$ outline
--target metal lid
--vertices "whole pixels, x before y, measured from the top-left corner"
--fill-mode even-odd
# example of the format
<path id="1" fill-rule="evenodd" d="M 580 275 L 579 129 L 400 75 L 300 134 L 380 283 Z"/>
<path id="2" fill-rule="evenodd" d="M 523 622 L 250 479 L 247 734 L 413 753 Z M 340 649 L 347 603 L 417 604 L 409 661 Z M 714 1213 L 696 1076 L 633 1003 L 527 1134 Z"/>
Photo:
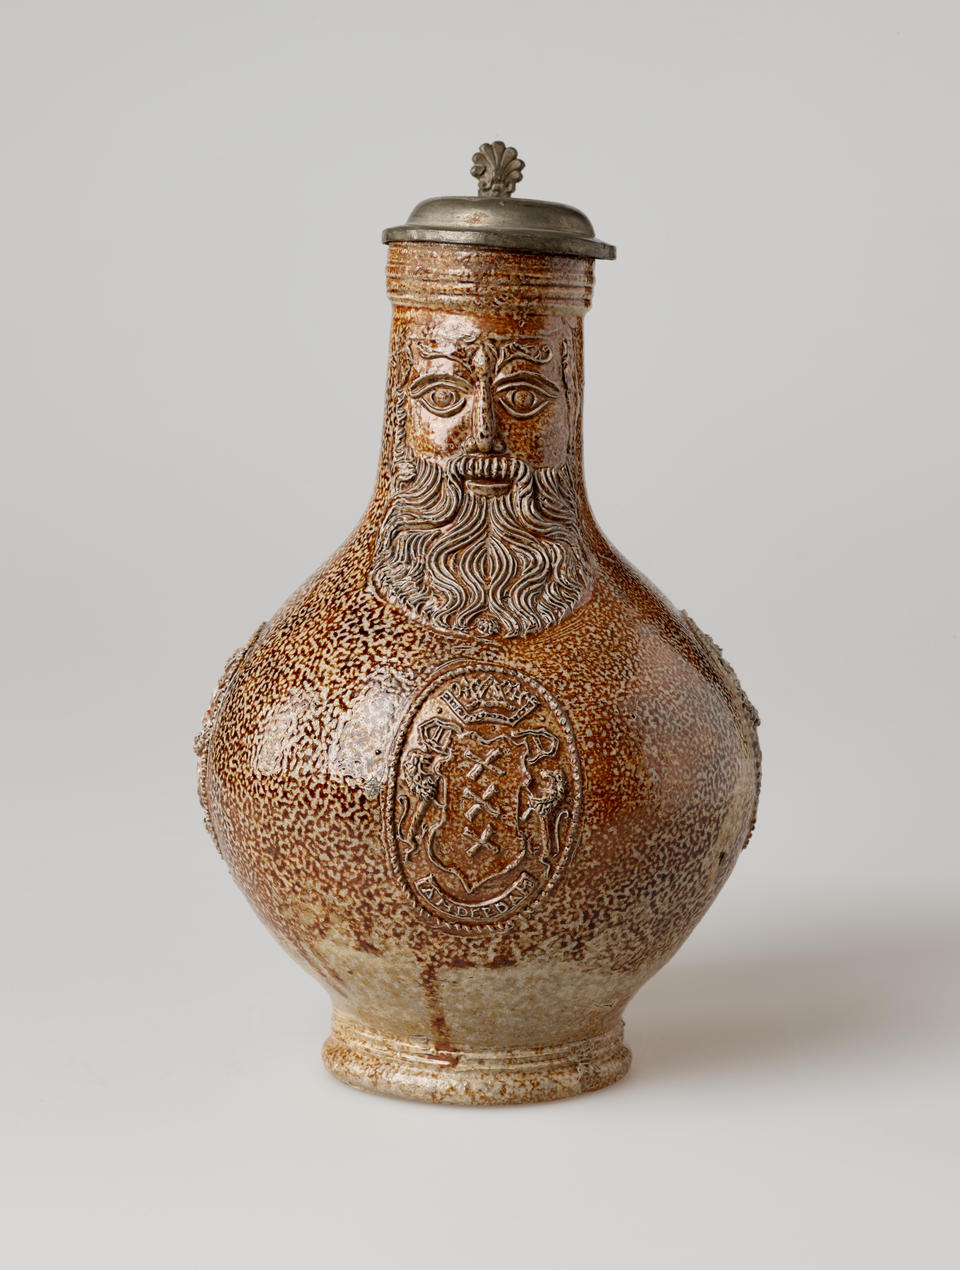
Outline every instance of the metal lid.
<path id="1" fill-rule="evenodd" d="M 511 198 L 525 166 L 514 148 L 496 141 L 482 145 L 474 156 L 471 175 L 478 179 L 478 195 L 431 198 L 417 204 L 404 225 L 386 229 L 381 238 L 386 243 L 403 241 L 434 242 L 605 259 L 615 259 L 616 248 L 597 239 L 592 225 L 583 212 L 562 203 Z"/>

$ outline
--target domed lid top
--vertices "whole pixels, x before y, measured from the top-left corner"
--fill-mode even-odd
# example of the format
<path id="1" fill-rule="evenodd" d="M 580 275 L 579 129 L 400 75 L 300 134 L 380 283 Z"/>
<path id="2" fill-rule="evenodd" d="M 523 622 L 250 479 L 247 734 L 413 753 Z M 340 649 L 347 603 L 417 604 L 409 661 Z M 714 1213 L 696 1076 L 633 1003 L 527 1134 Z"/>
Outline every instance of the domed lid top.
<path id="1" fill-rule="evenodd" d="M 606 259 L 615 259 L 615 247 L 596 239 L 592 224 L 582 212 L 564 204 L 511 197 L 525 166 L 514 148 L 498 141 L 482 145 L 474 156 L 471 173 L 478 181 L 478 195 L 441 197 L 425 200 L 415 207 L 404 225 L 386 229 L 381 238 L 386 243 L 402 241 L 434 242 Z"/>

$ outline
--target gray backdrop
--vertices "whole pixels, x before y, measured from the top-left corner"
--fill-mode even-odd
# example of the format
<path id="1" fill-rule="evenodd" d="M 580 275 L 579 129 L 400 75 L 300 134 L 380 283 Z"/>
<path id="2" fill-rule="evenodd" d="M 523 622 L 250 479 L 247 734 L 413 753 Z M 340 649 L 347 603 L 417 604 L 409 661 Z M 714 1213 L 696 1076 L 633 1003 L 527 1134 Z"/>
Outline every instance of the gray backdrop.
<path id="1" fill-rule="evenodd" d="M 1 1244 L 11 1267 L 190 1267 L 307 1264 L 484 1266 L 636 1264 L 766 1267 L 946 1265 L 957 1129 L 956 540 L 958 277 L 958 8 L 951 2 L 712 3 L 408 5 L 4 0 L 0 16 L 2 422 L 4 441 L 4 1044 Z M 619 1087 L 568 1104 L 482 1112 L 391 1103 L 340 1088 L 320 1067 L 329 1001 L 259 927 L 201 829 L 190 741 L 226 658 L 349 533 L 370 493 L 379 438 L 388 322 L 379 234 L 425 196 L 470 191 L 469 159 L 478 142 L 503 137 L 529 164 L 520 194 L 579 204 L 621 257 L 601 265 L 587 332 L 586 475 L 599 520 L 617 546 L 723 645 L 764 718 L 765 784 L 756 836 L 715 910 L 627 1014 L 635 1068 Z"/>

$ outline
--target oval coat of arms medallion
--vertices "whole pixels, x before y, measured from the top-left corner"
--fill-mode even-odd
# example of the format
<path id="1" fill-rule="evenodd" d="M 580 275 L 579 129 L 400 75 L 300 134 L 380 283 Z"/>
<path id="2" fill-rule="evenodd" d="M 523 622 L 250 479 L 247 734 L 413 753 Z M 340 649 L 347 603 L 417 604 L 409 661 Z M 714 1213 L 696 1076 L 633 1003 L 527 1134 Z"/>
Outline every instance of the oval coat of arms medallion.
<path id="1" fill-rule="evenodd" d="M 582 777 L 573 733 L 563 708 L 541 684 L 521 672 L 478 664 L 447 668 L 422 690 L 403 722 L 394 752 L 384 814 L 387 846 L 396 873 L 424 917 L 470 934 L 505 921 L 536 900 L 555 883 L 578 840 L 581 819 Z"/>

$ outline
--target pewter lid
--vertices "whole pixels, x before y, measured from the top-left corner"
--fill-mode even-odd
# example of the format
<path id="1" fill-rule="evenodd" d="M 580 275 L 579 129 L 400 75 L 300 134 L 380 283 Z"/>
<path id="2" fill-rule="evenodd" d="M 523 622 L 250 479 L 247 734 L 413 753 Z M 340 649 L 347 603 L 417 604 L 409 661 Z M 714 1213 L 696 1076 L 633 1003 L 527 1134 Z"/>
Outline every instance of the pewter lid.
<path id="1" fill-rule="evenodd" d="M 381 238 L 384 243 L 404 241 L 433 242 L 605 259 L 615 259 L 616 248 L 595 238 L 594 228 L 583 212 L 561 203 L 511 198 L 514 189 L 522 177 L 524 162 L 518 158 L 516 150 L 499 141 L 482 145 L 474 156 L 471 173 L 478 181 L 478 195 L 430 198 L 415 206 L 405 225 L 385 229 Z"/>

